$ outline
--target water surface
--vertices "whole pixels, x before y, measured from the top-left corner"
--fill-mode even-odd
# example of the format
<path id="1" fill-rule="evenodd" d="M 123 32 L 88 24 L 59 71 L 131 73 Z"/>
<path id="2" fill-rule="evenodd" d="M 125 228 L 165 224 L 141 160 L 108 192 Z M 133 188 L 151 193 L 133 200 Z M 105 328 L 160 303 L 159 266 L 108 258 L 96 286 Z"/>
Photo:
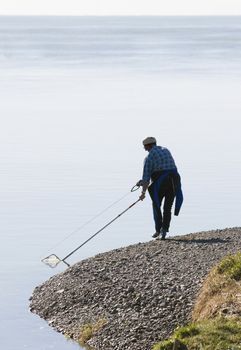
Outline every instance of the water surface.
<path id="1" fill-rule="evenodd" d="M 128 192 L 141 176 L 143 160 L 146 155 L 140 142 L 147 136 L 155 136 L 159 144 L 168 147 L 172 152 L 182 176 L 185 201 L 180 217 L 173 219 L 170 234 L 174 235 L 240 225 L 241 166 L 240 157 L 241 25 L 241 17 L 118 17 L 103 18 L 77 17 L 0 17 L 0 110 L 1 114 L 0 143 L 0 187 L 2 244 L 1 249 L 0 330 L 2 347 L 7 350 L 28 349 L 42 350 L 53 349 L 61 350 L 79 348 L 50 329 L 46 323 L 28 312 L 28 299 L 34 287 L 65 267 L 61 265 L 54 271 L 41 264 L 40 259 L 53 252 L 63 257 L 112 218 L 136 200 L 138 193 L 130 194 L 94 222 L 65 240 L 70 233 Z M 150 199 L 147 199 L 135 207 L 69 259 L 71 263 L 113 248 L 150 240 L 153 229 Z"/>

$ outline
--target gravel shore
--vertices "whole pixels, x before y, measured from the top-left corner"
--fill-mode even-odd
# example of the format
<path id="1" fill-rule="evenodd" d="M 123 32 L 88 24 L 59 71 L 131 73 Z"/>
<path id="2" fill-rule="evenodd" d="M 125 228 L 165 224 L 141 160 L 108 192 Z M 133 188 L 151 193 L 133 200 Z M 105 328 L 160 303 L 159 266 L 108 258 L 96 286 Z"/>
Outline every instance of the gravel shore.
<path id="1" fill-rule="evenodd" d="M 224 256 L 241 250 L 241 228 L 230 228 L 226 229 L 195 233 L 183 236 L 170 237 L 165 241 L 155 240 L 145 243 L 141 243 L 100 254 L 80 262 L 67 269 L 64 273 L 55 276 L 34 290 L 31 300 L 30 310 L 46 320 L 58 331 L 68 335 L 77 340 L 79 336 L 81 325 L 105 319 L 108 323 L 88 342 L 96 350 L 150 350 L 153 344 L 169 336 L 178 325 L 183 325 L 189 321 L 193 305 L 204 278 L 212 267 Z"/>

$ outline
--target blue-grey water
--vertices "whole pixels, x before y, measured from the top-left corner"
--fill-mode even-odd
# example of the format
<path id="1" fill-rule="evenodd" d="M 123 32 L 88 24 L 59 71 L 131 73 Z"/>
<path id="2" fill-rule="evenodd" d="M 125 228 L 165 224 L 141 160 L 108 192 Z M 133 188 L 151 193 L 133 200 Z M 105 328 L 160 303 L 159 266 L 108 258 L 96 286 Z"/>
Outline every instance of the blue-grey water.
<path id="1" fill-rule="evenodd" d="M 143 160 L 146 155 L 140 142 L 147 136 L 155 136 L 159 144 L 168 147 L 172 152 L 182 176 L 185 201 L 180 216 L 173 219 L 169 236 L 211 229 L 240 226 L 241 168 L 240 154 L 241 148 L 240 128 L 241 102 L 241 17 L 7 17 L 0 17 L 0 158 L 1 244 L 0 330 L 1 348 L 8 350 L 30 349 L 41 350 L 55 349 L 62 350 L 79 348 L 76 344 L 67 341 L 28 311 L 28 299 L 34 287 L 66 267 L 60 265 L 53 271 L 40 262 L 41 258 L 53 252 L 63 257 L 138 198 L 138 193 L 130 194 L 95 221 L 66 239 L 75 230 L 118 199 L 125 195 L 141 176 Z M 92 255 L 118 247 L 149 240 L 153 231 L 151 204 L 147 197 L 68 260 L 73 263 Z"/>

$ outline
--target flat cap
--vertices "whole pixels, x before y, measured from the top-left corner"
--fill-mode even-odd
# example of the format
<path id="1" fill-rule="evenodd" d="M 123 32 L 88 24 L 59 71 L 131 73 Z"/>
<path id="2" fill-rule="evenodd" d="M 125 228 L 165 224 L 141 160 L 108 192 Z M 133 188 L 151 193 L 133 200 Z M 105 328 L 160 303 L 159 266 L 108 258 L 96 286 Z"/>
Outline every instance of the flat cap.
<path id="1" fill-rule="evenodd" d="M 153 137 L 147 137 L 147 138 L 143 140 L 143 144 L 144 146 L 147 145 L 156 143 L 156 139 Z"/>

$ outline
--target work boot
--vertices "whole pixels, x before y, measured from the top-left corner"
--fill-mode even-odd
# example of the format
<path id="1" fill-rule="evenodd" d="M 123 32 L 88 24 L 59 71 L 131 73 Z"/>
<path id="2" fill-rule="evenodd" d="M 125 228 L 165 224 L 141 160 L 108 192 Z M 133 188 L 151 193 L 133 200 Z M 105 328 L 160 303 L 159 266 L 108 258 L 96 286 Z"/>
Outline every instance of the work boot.
<path id="1" fill-rule="evenodd" d="M 151 236 L 154 238 L 158 238 L 160 236 L 160 232 L 156 232 Z"/>
<path id="2" fill-rule="evenodd" d="M 161 229 L 161 233 L 162 237 L 161 235 L 161 240 L 165 240 L 166 238 L 166 236 L 167 232 L 163 229 Z"/>

